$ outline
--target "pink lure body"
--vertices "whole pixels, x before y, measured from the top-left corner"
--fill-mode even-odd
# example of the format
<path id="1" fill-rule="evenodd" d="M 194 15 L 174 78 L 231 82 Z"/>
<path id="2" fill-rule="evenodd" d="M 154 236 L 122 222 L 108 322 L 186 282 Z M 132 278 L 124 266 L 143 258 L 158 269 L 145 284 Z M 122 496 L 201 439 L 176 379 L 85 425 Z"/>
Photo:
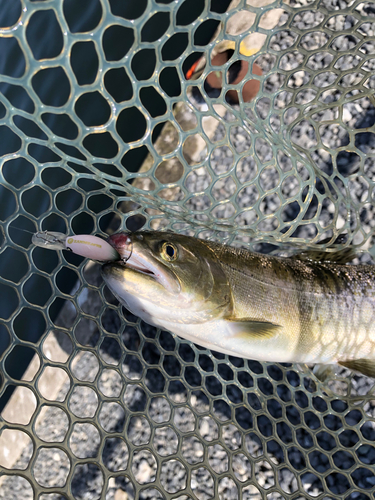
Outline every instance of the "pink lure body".
<path id="1" fill-rule="evenodd" d="M 119 254 L 111 245 L 101 238 L 91 235 L 76 235 L 67 237 L 65 243 L 66 248 L 71 250 L 74 253 L 93 260 L 104 261 L 119 260 Z"/>

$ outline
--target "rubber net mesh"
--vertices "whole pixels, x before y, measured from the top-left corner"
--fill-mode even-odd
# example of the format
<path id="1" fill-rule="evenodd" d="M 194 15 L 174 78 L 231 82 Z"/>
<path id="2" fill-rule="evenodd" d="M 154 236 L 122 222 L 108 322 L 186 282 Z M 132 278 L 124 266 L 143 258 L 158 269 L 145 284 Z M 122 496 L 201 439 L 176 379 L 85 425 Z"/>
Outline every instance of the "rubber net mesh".
<path id="1" fill-rule="evenodd" d="M 261 363 L 219 355 L 144 324 L 119 305 L 102 283 L 99 266 L 70 254 L 33 248 L 29 231 L 44 230 L 107 235 L 122 228 L 163 228 L 267 251 L 283 245 L 329 245 L 341 234 L 347 234 L 346 243 L 371 250 L 373 246 L 374 127 L 375 3 L 334 0 L 255 2 L 211 2 L 207 0 L 181 1 L 50 0 L 33 2 L 4 1 L 0 34 L 0 127 L 1 309 L 0 394 L 5 402 L 0 419 L 0 499 L 198 499 L 375 498 L 375 418 L 372 380 L 345 372 L 340 379 L 321 385 L 307 367 Z M 257 80 L 261 88 L 252 101 L 242 97 L 247 80 Z M 245 61 L 245 75 L 237 84 L 228 77 L 237 61 Z M 207 60 L 202 72 L 187 80 L 187 71 L 202 55 Z M 214 93 L 205 82 L 212 74 L 222 82 Z M 227 51 L 227 60 L 214 65 L 218 45 Z M 244 24 L 233 31 L 231 23 Z"/>

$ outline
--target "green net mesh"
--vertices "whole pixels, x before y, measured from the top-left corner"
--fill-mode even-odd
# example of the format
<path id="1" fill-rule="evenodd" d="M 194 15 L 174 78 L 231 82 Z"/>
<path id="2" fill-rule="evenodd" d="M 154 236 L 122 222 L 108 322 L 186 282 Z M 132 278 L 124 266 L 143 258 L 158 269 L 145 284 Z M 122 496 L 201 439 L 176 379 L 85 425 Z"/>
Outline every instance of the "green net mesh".
<path id="1" fill-rule="evenodd" d="M 307 367 L 246 361 L 217 354 L 149 326 L 120 307 L 101 280 L 99 266 L 69 254 L 32 247 L 30 231 L 45 230 L 106 235 L 121 229 L 167 229 L 269 251 L 281 245 L 329 245 L 341 234 L 347 234 L 346 244 L 373 251 L 375 144 L 374 74 L 375 60 L 375 4 L 371 2 L 330 0 L 210 2 L 206 0 L 121 2 L 116 0 L 45 1 L 3 0 L 0 33 L 0 179 L 1 258 L 0 393 L 3 403 L 0 421 L 0 499 L 199 499 L 369 499 L 375 496 L 375 404 L 371 379 L 343 372 L 340 378 L 321 385 Z M 234 84 L 229 75 L 237 61 L 248 62 L 243 80 Z M 197 79 L 186 79 L 187 70 L 201 56 L 207 61 Z M 249 79 L 258 81 L 261 88 L 253 100 L 244 99 L 244 87 Z M 228 51 L 228 60 L 217 66 L 214 57 L 219 48 Z M 207 80 L 213 73 L 221 82 L 215 93 L 208 89 Z"/>

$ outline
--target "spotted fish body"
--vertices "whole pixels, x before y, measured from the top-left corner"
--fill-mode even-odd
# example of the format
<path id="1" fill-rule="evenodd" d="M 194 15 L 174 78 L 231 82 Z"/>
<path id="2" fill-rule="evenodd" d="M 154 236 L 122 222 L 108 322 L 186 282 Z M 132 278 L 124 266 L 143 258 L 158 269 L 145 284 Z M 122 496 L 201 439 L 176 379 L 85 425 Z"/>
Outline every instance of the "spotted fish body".
<path id="1" fill-rule="evenodd" d="M 283 258 L 263 255 L 172 233 L 144 232 L 130 234 L 120 233 L 111 237 L 108 242 L 128 261 L 103 265 L 103 277 L 108 286 L 125 306 L 149 323 L 168 330 L 207 348 L 249 359 L 280 362 L 339 363 L 375 377 L 375 267 L 370 265 L 355 266 L 313 261 L 305 258 Z"/>

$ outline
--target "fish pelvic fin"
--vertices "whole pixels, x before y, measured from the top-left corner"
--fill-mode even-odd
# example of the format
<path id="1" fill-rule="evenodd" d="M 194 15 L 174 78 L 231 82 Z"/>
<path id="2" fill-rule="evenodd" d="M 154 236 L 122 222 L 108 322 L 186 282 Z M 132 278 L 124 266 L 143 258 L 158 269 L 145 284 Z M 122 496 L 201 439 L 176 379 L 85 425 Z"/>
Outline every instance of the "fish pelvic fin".
<path id="1" fill-rule="evenodd" d="M 337 373 L 338 369 L 337 365 L 331 364 L 321 364 L 319 363 L 314 366 L 313 370 L 313 374 L 314 374 L 316 378 L 322 382 L 326 382 L 328 380 L 337 376 Z"/>
<path id="2" fill-rule="evenodd" d="M 369 377 L 375 378 L 375 360 L 363 359 L 352 360 L 348 361 L 341 361 L 337 363 L 342 366 L 361 373 Z"/>
<path id="3" fill-rule="evenodd" d="M 245 339 L 250 337 L 253 338 L 264 339 L 273 337 L 282 326 L 269 322 L 265 321 L 260 321 L 256 319 L 248 318 L 234 318 L 230 317 L 225 319 L 231 324 L 229 326 L 233 333 L 237 338 L 241 338 Z"/>

